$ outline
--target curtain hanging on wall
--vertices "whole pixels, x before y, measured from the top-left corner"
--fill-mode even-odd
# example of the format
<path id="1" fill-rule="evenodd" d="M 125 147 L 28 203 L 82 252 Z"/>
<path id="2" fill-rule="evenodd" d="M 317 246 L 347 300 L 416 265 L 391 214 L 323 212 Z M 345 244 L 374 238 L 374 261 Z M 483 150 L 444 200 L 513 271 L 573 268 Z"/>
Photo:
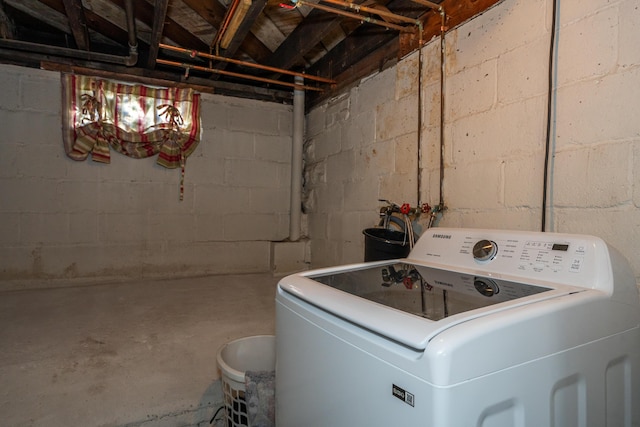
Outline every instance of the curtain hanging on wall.
<path id="1" fill-rule="evenodd" d="M 110 148 L 130 157 L 141 159 L 157 155 L 157 164 L 169 168 L 181 167 L 180 201 L 183 197 L 185 160 L 196 148 L 200 139 L 200 124 L 199 95 L 186 88 L 158 88 L 129 84 L 86 76 L 62 74 L 62 100 L 63 140 L 67 155 L 74 160 L 83 161 L 90 155 L 93 161 L 110 163 Z"/>

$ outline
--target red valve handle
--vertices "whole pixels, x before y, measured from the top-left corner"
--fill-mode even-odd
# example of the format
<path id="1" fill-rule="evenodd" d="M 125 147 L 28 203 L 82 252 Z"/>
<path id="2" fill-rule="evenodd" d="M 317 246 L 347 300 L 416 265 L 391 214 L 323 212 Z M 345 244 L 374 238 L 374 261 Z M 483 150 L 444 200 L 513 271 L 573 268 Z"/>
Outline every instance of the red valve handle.
<path id="1" fill-rule="evenodd" d="M 413 288 L 413 281 L 411 277 L 406 277 L 403 279 L 403 283 L 406 288 L 410 290 L 411 289 Z"/>
<path id="2" fill-rule="evenodd" d="M 405 214 L 409 214 L 411 210 L 410 204 L 406 203 L 404 203 L 400 208 L 400 213 Z"/>

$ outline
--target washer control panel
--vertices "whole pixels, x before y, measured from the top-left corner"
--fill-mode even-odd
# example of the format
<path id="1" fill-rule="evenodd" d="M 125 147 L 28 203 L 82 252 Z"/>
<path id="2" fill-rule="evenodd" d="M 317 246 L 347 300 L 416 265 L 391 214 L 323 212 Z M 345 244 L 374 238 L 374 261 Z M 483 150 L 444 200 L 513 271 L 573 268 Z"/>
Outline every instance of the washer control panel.
<path id="1" fill-rule="evenodd" d="M 598 263 L 608 262 L 608 251 L 606 243 L 597 237 L 543 232 L 461 229 L 432 228 L 426 231 L 416 244 L 408 258 L 415 260 L 436 263 L 448 268 L 460 267 L 477 271 L 481 274 L 486 271 L 490 276 L 511 275 L 539 280 L 546 280 L 580 286 L 594 287 L 597 274 L 607 275 L 606 268 Z M 478 292 L 489 294 L 496 291 L 487 283 L 477 283 Z"/>
<path id="2" fill-rule="evenodd" d="M 573 272 L 579 272 L 584 264 L 584 257 L 586 253 L 586 244 L 582 242 L 569 242 L 565 240 L 547 241 L 532 239 L 496 239 L 498 238 L 477 240 L 470 238 L 464 240 L 460 246 L 460 253 L 465 254 L 469 253 L 477 264 L 488 264 L 498 257 L 516 264 L 519 271 L 528 271 L 539 272 L 547 270 L 553 272 L 565 270 Z"/>

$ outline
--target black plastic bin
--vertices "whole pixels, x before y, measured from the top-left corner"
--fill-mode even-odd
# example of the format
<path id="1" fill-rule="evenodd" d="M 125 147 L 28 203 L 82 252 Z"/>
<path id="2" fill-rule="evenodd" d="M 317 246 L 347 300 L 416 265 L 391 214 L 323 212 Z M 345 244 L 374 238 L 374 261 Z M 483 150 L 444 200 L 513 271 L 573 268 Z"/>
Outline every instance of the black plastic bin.
<path id="1" fill-rule="evenodd" d="M 365 237 L 365 251 L 364 262 L 403 258 L 407 257 L 410 251 L 410 248 L 408 236 L 403 232 L 384 228 L 369 228 L 362 231 Z"/>

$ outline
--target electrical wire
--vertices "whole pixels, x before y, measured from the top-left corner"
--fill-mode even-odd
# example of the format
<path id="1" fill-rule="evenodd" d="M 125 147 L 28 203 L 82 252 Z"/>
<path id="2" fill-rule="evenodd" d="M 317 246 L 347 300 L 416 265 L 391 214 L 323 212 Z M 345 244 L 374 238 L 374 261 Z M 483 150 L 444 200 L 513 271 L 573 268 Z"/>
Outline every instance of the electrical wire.
<path id="1" fill-rule="evenodd" d="M 220 411 L 226 407 L 222 406 L 218 408 L 211 419 L 209 424 L 213 424 L 214 421 Z"/>
<path id="2" fill-rule="evenodd" d="M 554 56 L 555 50 L 558 0 L 552 0 L 553 4 L 552 11 L 552 22 L 550 39 L 548 69 L 548 90 L 547 115 L 546 136 L 544 162 L 543 183 L 543 193 L 541 219 L 541 232 L 546 231 L 547 225 L 546 208 L 548 191 L 549 167 L 551 152 L 551 127 L 553 104 L 554 68 Z"/>

